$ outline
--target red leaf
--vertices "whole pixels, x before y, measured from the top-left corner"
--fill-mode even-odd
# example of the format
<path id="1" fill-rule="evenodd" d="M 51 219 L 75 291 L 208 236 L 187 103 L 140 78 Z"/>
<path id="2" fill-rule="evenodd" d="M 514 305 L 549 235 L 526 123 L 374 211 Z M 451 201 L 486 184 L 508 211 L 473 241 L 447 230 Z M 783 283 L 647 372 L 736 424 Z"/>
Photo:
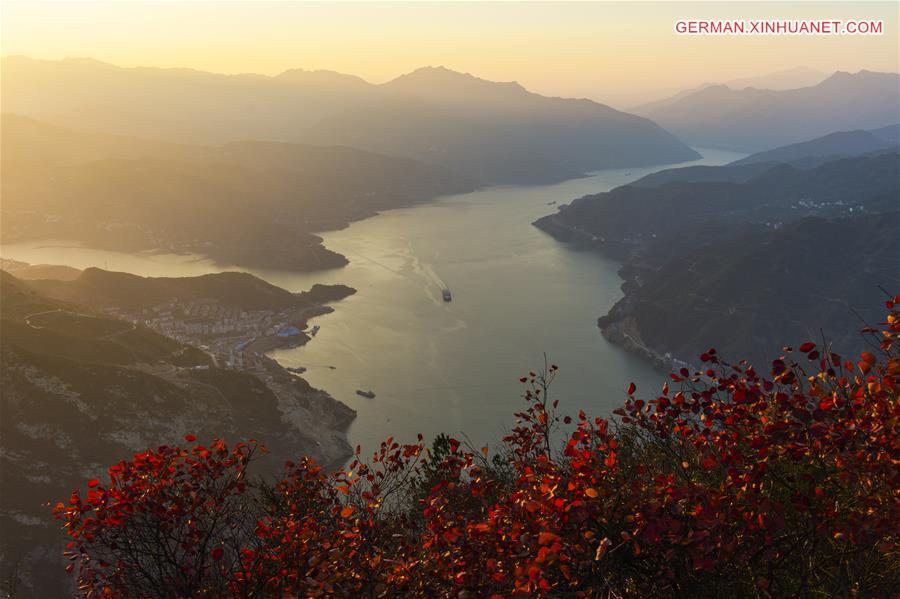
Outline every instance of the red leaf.
<path id="1" fill-rule="evenodd" d="M 196 441 L 197 437 L 191 434 L 189 434 L 184 436 L 184 440 L 189 443 Z"/>
<path id="2" fill-rule="evenodd" d="M 212 556 L 213 560 L 219 561 L 222 557 L 224 552 L 222 548 L 221 547 L 217 547 L 211 550 L 211 558 Z"/>
<path id="3" fill-rule="evenodd" d="M 546 545 L 550 544 L 559 539 L 559 536 L 554 533 L 545 531 L 540 533 L 538 539 L 539 545 Z"/>
<path id="4" fill-rule="evenodd" d="M 627 392 L 628 395 L 633 395 L 636 390 L 636 386 L 633 382 L 629 384 L 629 386 Z"/>
<path id="5" fill-rule="evenodd" d="M 87 486 L 91 488 L 97 487 L 100 484 L 98 479 L 91 479 L 87 482 Z"/>

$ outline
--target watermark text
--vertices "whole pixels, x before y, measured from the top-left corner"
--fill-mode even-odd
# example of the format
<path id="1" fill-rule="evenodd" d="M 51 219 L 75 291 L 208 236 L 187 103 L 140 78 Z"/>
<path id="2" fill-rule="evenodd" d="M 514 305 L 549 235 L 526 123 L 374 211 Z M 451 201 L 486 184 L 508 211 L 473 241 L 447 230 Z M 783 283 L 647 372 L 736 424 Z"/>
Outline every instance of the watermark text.
<path id="1" fill-rule="evenodd" d="M 681 19 L 675 22 L 675 32 L 680 35 L 758 35 L 762 36 L 793 35 L 882 35 L 884 28 L 883 20 L 846 20 L 830 19 L 808 20 L 745 19 L 731 20 L 703 19 Z"/>

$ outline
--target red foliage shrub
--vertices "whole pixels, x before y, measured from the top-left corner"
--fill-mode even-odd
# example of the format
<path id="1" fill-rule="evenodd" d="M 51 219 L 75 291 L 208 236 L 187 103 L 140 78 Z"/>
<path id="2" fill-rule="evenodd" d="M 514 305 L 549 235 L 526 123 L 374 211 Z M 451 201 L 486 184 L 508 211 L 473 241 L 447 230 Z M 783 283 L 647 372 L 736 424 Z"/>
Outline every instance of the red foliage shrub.
<path id="1" fill-rule="evenodd" d="M 53 509 L 71 539 L 64 554 L 72 562 L 67 568 L 70 572 L 78 566 L 79 589 L 87 595 L 116 596 L 189 596 L 204 592 L 214 594 L 226 592 L 225 582 L 241 573 L 237 556 L 255 520 L 248 517 L 256 506 L 247 499 L 246 469 L 257 450 L 254 442 L 238 444 L 230 448 L 217 439 L 208 447 L 196 445 L 189 449 L 165 446 L 146 451 L 109 468 L 109 485 L 102 485 L 96 480 L 89 481 L 86 497 L 74 490 L 67 503 L 58 503 Z"/>
<path id="2" fill-rule="evenodd" d="M 219 596 L 471 597 L 653 595 L 732 596 L 889 595 L 898 588 L 898 418 L 900 297 L 882 329 L 867 329 L 877 344 L 854 365 L 809 341 L 798 347 L 811 368 L 790 359 L 791 351 L 773 362 L 769 378 L 744 364 L 727 364 L 711 349 L 701 357 L 705 370 L 676 372 L 654 400 L 637 399 L 632 384 L 617 423 L 581 414 L 560 449 L 554 432 L 570 423 L 547 397 L 556 366 L 525 376 L 527 406 L 498 454 L 467 448 L 454 439 L 439 437 L 431 448 L 386 441 L 367 463 L 357 458 L 347 469 L 328 475 L 307 459 L 288 465 L 283 479 L 273 484 L 243 480 L 254 445 L 158 449 L 112 467 L 108 486 L 90 480 L 86 501 L 77 494 L 56 509 L 72 540 L 69 551 L 85 594 L 117 596 Z"/>

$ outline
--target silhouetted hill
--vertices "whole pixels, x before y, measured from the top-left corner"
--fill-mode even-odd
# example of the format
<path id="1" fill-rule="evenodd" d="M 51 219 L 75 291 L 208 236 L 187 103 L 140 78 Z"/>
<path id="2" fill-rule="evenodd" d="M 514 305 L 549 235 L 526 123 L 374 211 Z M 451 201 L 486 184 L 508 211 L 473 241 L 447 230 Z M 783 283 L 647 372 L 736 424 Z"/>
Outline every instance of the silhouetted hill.
<path id="1" fill-rule="evenodd" d="M 729 166 L 765 162 L 780 162 L 796 164 L 801 162 L 805 165 L 810 165 L 813 160 L 825 162 L 844 157 L 856 156 L 883 150 L 897 150 L 897 140 L 900 124 L 869 131 L 861 130 L 837 132 L 808 141 L 789 145 L 753 154 L 743 159 L 734 162 Z"/>
<path id="2" fill-rule="evenodd" d="M 30 287 L 49 297 L 97 307 L 118 307 L 129 310 L 138 310 L 154 306 L 173 298 L 185 301 L 210 300 L 225 306 L 231 306 L 246 310 L 270 310 L 277 311 L 300 306 L 305 304 L 301 294 L 295 294 L 270 284 L 248 273 L 230 272 L 210 274 L 194 277 L 173 278 L 163 277 L 157 278 L 143 277 L 123 272 L 113 272 L 95 268 L 88 268 L 76 279 L 69 281 L 39 280 L 29 282 Z"/>
<path id="3" fill-rule="evenodd" d="M 334 267 L 347 262 L 323 247 L 314 232 L 336 228 L 376 212 L 475 188 L 472 182 L 441 167 L 340 147 L 324 147 L 268 142 L 237 142 L 215 147 L 178 145 L 127 137 L 83 133 L 48 125 L 17 115 L 2 115 L 2 231 L 5 242 L 44 238 L 73 239 L 92 245 L 124 250 L 159 249 L 194 252 L 211 256 L 222 263 L 298 270 Z"/>
<path id="4" fill-rule="evenodd" d="M 722 166 L 709 166 L 703 165 L 669 169 L 665 169 L 645 176 L 627 185 L 638 187 L 657 187 L 665 184 L 677 182 L 688 183 L 743 183 L 756 177 L 780 163 L 774 162 L 752 162 L 754 163 L 742 164 L 734 163 Z"/>
<path id="5" fill-rule="evenodd" d="M 311 88 L 326 90 L 330 92 L 357 93 L 364 92 L 373 86 L 371 84 L 359 77 L 327 70 L 308 70 L 296 68 L 284 71 L 275 78 L 278 80 L 298 84 Z"/>
<path id="6" fill-rule="evenodd" d="M 756 151 L 818 137 L 837 130 L 871 129 L 895 123 L 900 112 L 900 78 L 899 74 L 862 71 L 854 74 L 838 72 L 815 86 L 779 91 L 751 88 L 736 90 L 723 85 L 708 86 L 669 103 L 642 108 L 639 114 L 650 118 L 691 144 Z"/>
<path id="7" fill-rule="evenodd" d="M 816 85 L 826 79 L 829 75 L 821 71 L 802 66 L 781 70 L 762 75 L 731 79 L 722 83 L 732 89 L 741 89 L 750 87 L 759 89 L 782 90 L 794 89 Z"/>
<path id="8" fill-rule="evenodd" d="M 844 158 L 898 151 L 899 124 L 874 130 L 864 131 L 837 132 L 808 141 L 789 145 L 758 153 L 722 166 L 695 166 L 661 170 L 629 184 L 641 187 L 653 187 L 672 182 L 723 182 L 743 183 L 780 164 L 788 164 L 801 169 L 811 169 L 821 164 Z"/>
<path id="9" fill-rule="evenodd" d="M 382 85 L 372 85 L 356 77 L 330 72 L 291 70 L 273 78 L 257 75 L 226 76 L 184 69 L 122 68 L 92 60 L 47 61 L 15 56 L 2 58 L 2 110 L 28 115 L 47 122 L 80 129 L 192 144 L 216 144 L 247 139 L 349 146 L 425 161 L 450 168 L 486 183 L 509 182 L 523 183 L 564 179 L 598 168 L 669 163 L 694 159 L 697 155 L 673 136 L 650 121 L 590 101 L 543 97 L 529 92 L 516 83 L 496 83 L 441 68 L 423 68 Z"/>

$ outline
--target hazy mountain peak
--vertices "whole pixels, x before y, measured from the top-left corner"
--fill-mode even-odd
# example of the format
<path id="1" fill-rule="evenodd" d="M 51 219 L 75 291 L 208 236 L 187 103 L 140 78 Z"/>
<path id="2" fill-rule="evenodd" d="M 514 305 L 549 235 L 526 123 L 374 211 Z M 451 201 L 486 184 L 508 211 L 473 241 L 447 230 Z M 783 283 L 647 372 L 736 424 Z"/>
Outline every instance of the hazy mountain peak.
<path id="1" fill-rule="evenodd" d="M 432 66 L 434 65 L 428 65 L 416 69 L 408 73 L 395 78 L 392 82 L 404 80 L 433 80 L 437 79 L 450 80 L 465 80 L 463 79 L 473 80 L 477 78 L 469 73 L 465 73 L 453 70 L 442 65 Z"/>
<path id="2" fill-rule="evenodd" d="M 886 80 L 898 78 L 898 73 L 884 72 L 862 69 L 854 73 L 846 71 L 837 71 L 822 81 L 820 85 L 826 85 L 838 83 L 844 84 L 854 81 L 865 81 Z"/>
<path id="3" fill-rule="evenodd" d="M 855 73 L 837 71 L 820 83 L 792 89 L 779 90 L 747 88 L 737 90 L 718 87 L 709 87 L 671 101 L 658 102 L 635 109 L 637 113 L 652 119 L 694 145 L 720 147 L 755 152 L 819 137 L 835 131 L 848 131 L 881 127 L 896 121 L 900 102 L 900 74 L 862 70 Z"/>
<path id="4" fill-rule="evenodd" d="M 799 66 L 778 71 L 759 76 L 740 78 L 723 82 L 732 89 L 737 90 L 748 88 L 775 90 L 795 89 L 817 85 L 826 78 L 827 74 L 805 66 Z"/>
<path id="5" fill-rule="evenodd" d="M 386 87 L 410 90 L 428 87 L 433 88 L 437 91 L 444 91 L 448 89 L 440 86 L 452 86 L 470 91 L 478 89 L 485 89 L 513 91 L 517 93 L 529 93 L 517 82 L 496 82 L 480 78 L 468 73 L 464 73 L 441 66 L 424 66 L 409 73 L 398 77 L 384 84 Z"/>
<path id="6" fill-rule="evenodd" d="M 281 80 L 306 83 L 306 84 L 370 86 L 371 84 L 358 76 L 342 73 L 335 71 L 319 69 L 311 70 L 299 68 L 294 68 L 283 71 L 274 78 Z"/>
<path id="7" fill-rule="evenodd" d="M 115 68 L 115 65 L 90 57 L 81 57 L 75 56 L 73 57 L 66 57 L 62 59 L 62 62 L 86 66 L 107 67 L 111 67 Z"/>

